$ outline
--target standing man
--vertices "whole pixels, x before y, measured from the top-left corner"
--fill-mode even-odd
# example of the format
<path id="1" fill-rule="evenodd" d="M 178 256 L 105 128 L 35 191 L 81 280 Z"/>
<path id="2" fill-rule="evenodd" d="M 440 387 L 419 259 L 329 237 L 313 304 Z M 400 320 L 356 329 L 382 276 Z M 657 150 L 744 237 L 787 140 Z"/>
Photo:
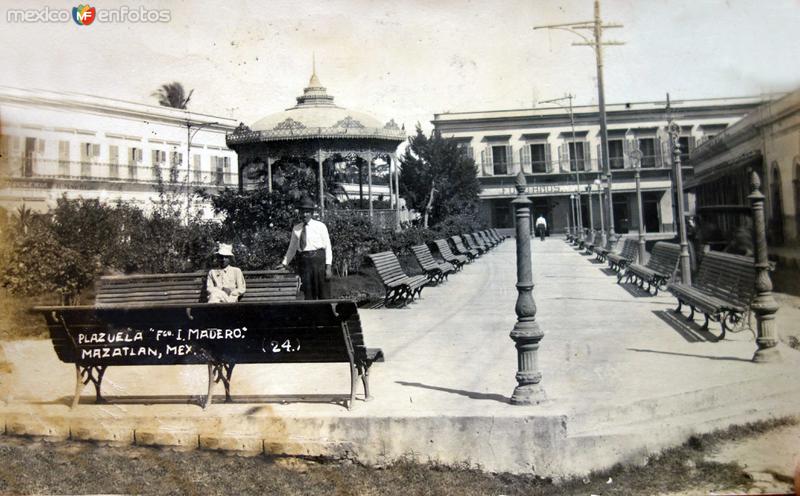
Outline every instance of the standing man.
<path id="1" fill-rule="evenodd" d="M 544 214 L 540 214 L 535 223 L 536 230 L 537 230 L 541 241 L 544 241 L 547 229 L 547 223 L 543 215 Z"/>
<path id="2" fill-rule="evenodd" d="M 327 228 L 323 223 L 312 218 L 315 206 L 309 197 L 304 197 L 299 206 L 299 212 L 302 216 L 302 222 L 295 225 L 292 230 L 289 246 L 281 265 L 282 269 L 286 267 L 297 254 L 298 260 L 298 269 L 305 300 L 330 299 L 330 285 L 332 257 L 332 250 L 329 235 Z"/>

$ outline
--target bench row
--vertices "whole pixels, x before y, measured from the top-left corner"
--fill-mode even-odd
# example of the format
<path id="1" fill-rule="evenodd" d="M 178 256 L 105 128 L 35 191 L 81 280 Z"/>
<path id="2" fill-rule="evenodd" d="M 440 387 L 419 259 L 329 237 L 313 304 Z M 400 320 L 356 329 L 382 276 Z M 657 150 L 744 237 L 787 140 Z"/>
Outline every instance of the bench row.
<path id="1" fill-rule="evenodd" d="M 708 330 L 710 321 L 718 322 L 721 327 L 720 340 L 724 338 L 727 331 L 749 329 L 747 316 L 755 293 L 755 267 L 754 258 L 714 251 L 706 253 L 691 284 L 685 284 L 676 279 L 680 257 L 680 246 L 674 243 L 657 242 L 645 264 L 635 263 L 638 253 L 638 241 L 632 238 L 621 238 L 605 247 L 592 246 L 591 251 L 601 261 L 607 261 L 611 269 L 617 272 L 617 282 L 633 283 L 648 291 L 654 290 L 654 294 L 658 294 L 659 289 L 666 289 L 676 297 L 678 305 L 674 312 L 680 314 L 684 304 L 691 309 L 687 319 L 693 322 L 695 311 L 701 311 L 706 319 L 701 329 Z"/>
<path id="2" fill-rule="evenodd" d="M 413 246 L 412 250 L 423 272 L 422 275 L 409 276 L 403 269 L 396 255 L 391 251 L 387 251 L 368 255 L 376 270 L 385 290 L 384 306 L 398 302 L 407 303 L 414 300 L 426 286 L 438 284 L 447 279 L 450 274 L 460 270 L 466 264 L 487 252 L 505 239 L 493 230 L 488 230 L 432 241 L 429 246 L 425 244 Z M 440 258 L 435 257 L 430 247 L 435 247 Z"/>

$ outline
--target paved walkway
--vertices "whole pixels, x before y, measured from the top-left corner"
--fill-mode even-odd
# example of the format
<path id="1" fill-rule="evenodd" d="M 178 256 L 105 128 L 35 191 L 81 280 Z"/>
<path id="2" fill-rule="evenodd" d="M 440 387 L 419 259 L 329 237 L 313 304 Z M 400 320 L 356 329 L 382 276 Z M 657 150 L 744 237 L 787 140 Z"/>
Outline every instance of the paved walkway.
<path id="1" fill-rule="evenodd" d="M 372 367 L 373 402 L 357 401 L 353 411 L 319 402 L 265 402 L 263 395 L 320 394 L 348 391 L 350 378 L 345 365 L 310 365 L 236 366 L 232 386 L 235 403 L 213 405 L 206 411 L 186 402 L 205 391 L 206 370 L 203 366 L 110 368 L 104 383 L 105 394 L 134 396 L 98 407 L 87 398 L 75 411 L 66 407 L 74 385 L 74 367 L 58 361 L 48 341 L 22 341 L 1 344 L 13 371 L 2 380 L 8 403 L 0 412 L 8 432 L 183 445 L 274 452 L 343 455 L 373 462 L 413 453 L 447 462 L 470 461 L 492 470 L 533 471 L 547 475 L 579 472 L 637 458 L 683 440 L 687 434 L 743 421 L 800 411 L 799 352 L 784 347 L 782 364 L 757 365 L 749 361 L 756 347 L 750 333 L 730 334 L 722 343 L 671 313 L 676 301 L 667 294 L 653 297 L 619 284 L 604 264 L 597 264 L 560 239 L 532 240 L 537 319 L 545 334 L 539 356 L 547 402 L 530 408 L 508 404 L 515 384 L 516 352 L 509 333 L 515 322 L 515 252 L 513 239 L 471 264 L 440 287 L 426 288 L 422 299 L 403 309 L 361 310 L 367 345 L 383 348 L 387 361 Z"/>

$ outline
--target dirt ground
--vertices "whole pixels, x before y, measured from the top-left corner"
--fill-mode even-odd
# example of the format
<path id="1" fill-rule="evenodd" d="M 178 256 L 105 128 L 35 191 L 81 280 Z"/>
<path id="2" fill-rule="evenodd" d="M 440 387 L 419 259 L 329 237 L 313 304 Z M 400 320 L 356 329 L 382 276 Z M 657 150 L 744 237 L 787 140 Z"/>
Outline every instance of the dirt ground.
<path id="1" fill-rule="evenodd" d="M 0 494 L 137 494 L 214 495 L 218 494 L 393 495 L 657 495 L 663 496 L 725 494 L 792 494 L 792 477 L 800 452 L 800 418 L 753 424 L 692 438 L 684 445 L 651 458 L 644 467 L 617 466 L 608 471 L 558 484 L 533 476 L 485 473 L 470 467 L 445 467 L 408 460 L 391 466 L 370 468 L 350 463 L 316 461 L 290 458 L 243 457 L 204 451 L 181 452 L 132 446 L 115 447 L 75 442 L 51 442 L 35 439 L 0 436 Z"/>

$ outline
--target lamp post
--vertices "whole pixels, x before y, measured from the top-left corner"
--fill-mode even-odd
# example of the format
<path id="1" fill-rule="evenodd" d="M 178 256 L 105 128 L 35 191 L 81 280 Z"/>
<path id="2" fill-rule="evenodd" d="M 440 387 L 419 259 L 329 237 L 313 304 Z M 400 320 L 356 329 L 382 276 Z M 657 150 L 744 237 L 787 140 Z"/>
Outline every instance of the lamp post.
<path id="1" fill-rule="evenodd" d="M 520 171 L 516 178 L 517 198 L 511 202 L 515 211 L 516 225 L 516 245 L 517 287 L 518 295 L 515 307 L 517 320 L 509 337 L 514 341 L 517 352 L 517 372 L 515 376 L 517 383 L 511 398 L 511 405 L 532 405 L 540 403 L 545 399 L 544 391 L 540 384 L 542 376 L 538 369 L 538 353 L 539 343 L 544 335 L 536 321 L 536 307 L 532 293 L 533 288 L 530 237 L 531 202 L 526 195 L 527 184 L 524 174 Z"/>
<path id="2" fill-rule="evenodd" d="M 754 257 L 756 273 L 755 282 L 755 297 L 751 306 L 756 318 L 757 335 L 756 339 L 757 349 L 751 361 L 758 363 L 776 362 L 781 361 L 781 355 L 777 347 L 778 341 L 778 333 L 776 328 L 775 315 L 779 307 L 772 293 L 772 284 L 769 274 L 769 263 L 768 259 L 764 210 L 765 197 L 760 190 L 760 178 L 754 170 L 751 175 L 751 193 L 748 197 L 751 204 L 753 223 L 753 237 Z"/>
<path id="3" fill-rule="evenodd" d="M 685 221 L 685 212 L 681 165 L 679 137 L 681 128 L 674 120 L 670 119 L 667 129 L 670 139 L 672 154 L 673 173 L 675 182 L 675 188 L 678 206 L 678 223 L 679 227 L 681 283 L 691 285 L 691 268 L 689 255 Z"/>
<path id="4" fill-rule="evenodd" d="M 607 240 L 605 229 L 604 213 L 603 192 L 603 187 L 602 182 L 598 177 L 593 183 L 597 186 L 598 190 L 599 200 L 599 208 L 601 228 L 601 246 L 606 246 Z"/>
<path id="5" fill-rule="evenodd" d="M 643 219 L 643 209 L 640 182 L 640 177 L 641 161 L 643 154 L 638 148 L 634 148 L 628 155 L 635 171 L 635 178 L 638 218 L 638 261 L 640 265 L 644 265 L 645 261 L 645 229 Z"/>
<path id="6" fill-rule="evenodd" d="M 588 201 L 590 221 L 590 226 L 588 232 L 590 239 L 594 232 L 594 227 L 593 206 L 592 204 L 593 200 L 592 187 L 592 183 L 591 183 L 585 187 L 588 194 Z"/>
<path id="7" fill-rule="evenodd" d="M 573 233 L 573 229 L 574 207 L 574 200 L 575 196 L 574 194 L 570 194 L 569 199 L 570 197 L 570 209 L 568 219 L 568 233 Z M 577 233 L 577 229 L 576 228 L 575 233 Z"/>

